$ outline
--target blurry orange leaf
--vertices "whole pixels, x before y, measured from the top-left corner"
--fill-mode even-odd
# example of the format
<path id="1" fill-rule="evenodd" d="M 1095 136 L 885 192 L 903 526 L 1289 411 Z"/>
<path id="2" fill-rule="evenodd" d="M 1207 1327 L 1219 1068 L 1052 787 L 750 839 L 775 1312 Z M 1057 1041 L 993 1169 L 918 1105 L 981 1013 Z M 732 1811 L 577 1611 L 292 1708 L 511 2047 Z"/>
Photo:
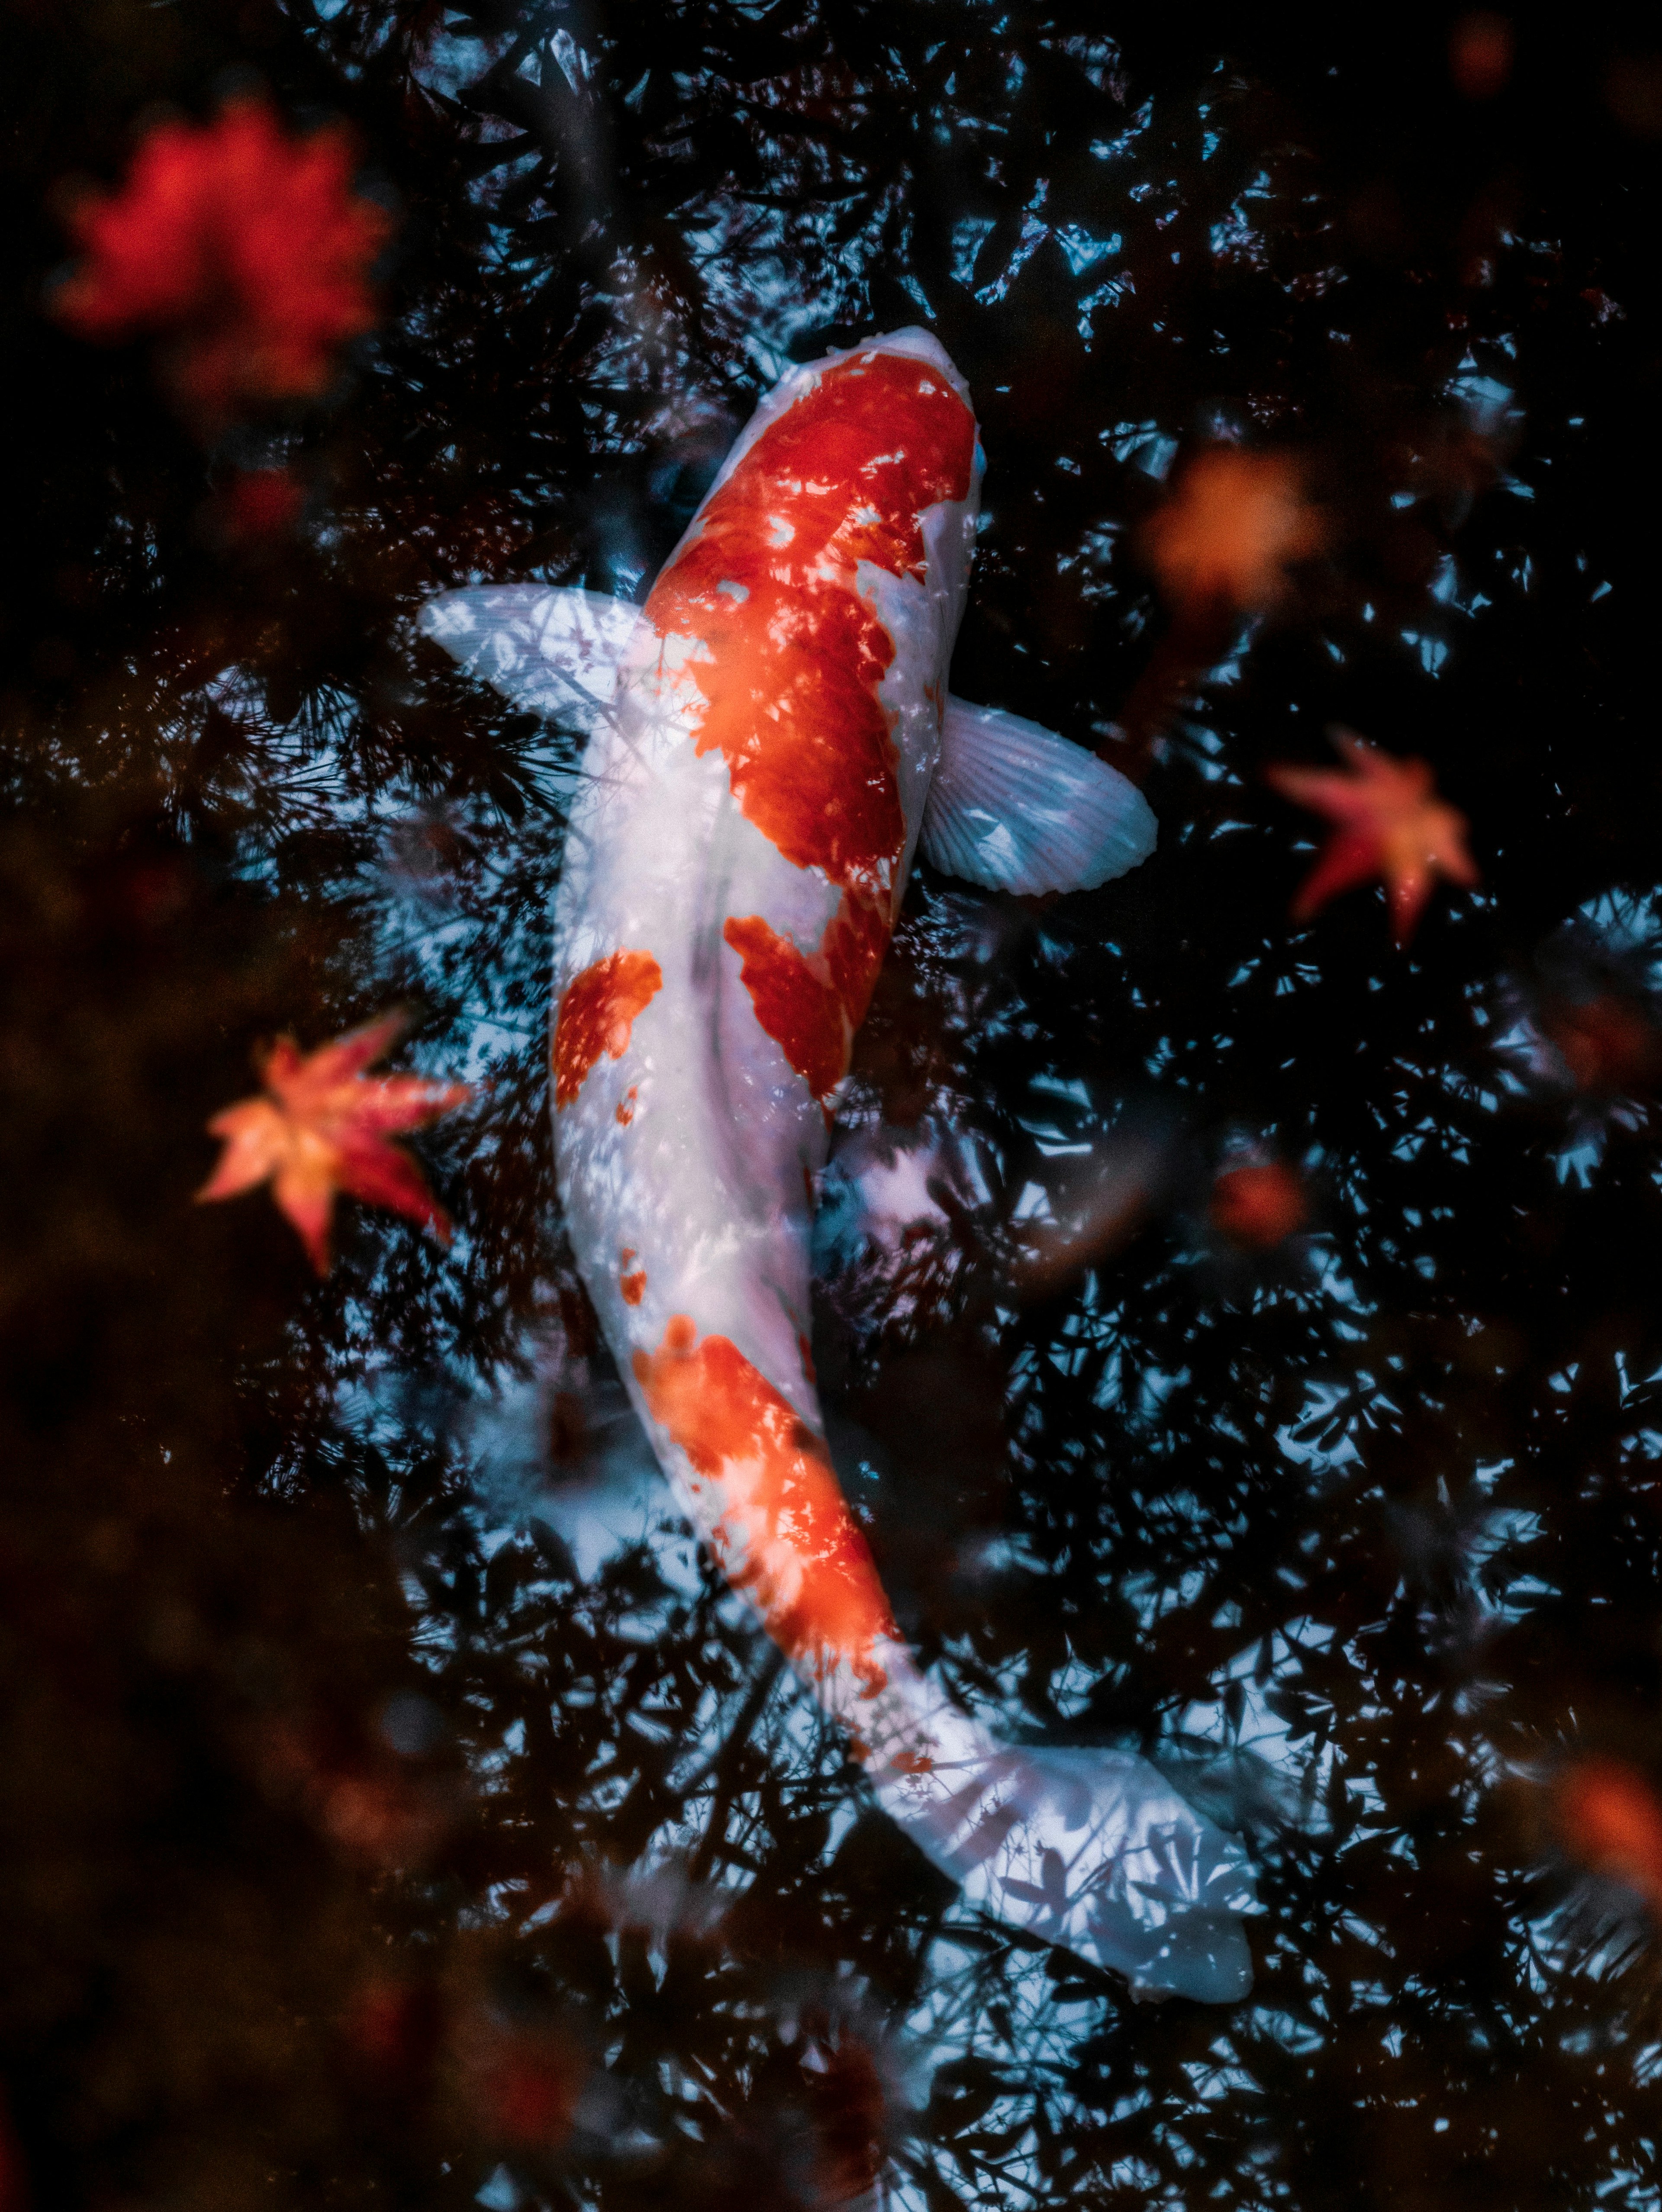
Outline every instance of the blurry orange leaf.
<path id="1" fill-rule="evenodd" d="M 376 1747 L 332 1739 L 331 1730 L 293 1716 L 269 1720 L 256 1733 L 250 1746 L 261 1783 L 274 1798 L 294 1805 L 344 1856 L 370 1866 L 394 1869 L 419 1864 L 429 1858 L 454 1826 L 464 1802 L 457 1776 L 447 1771 L 431 1771 L 388 1758 Z"/>
<path id="2" fill-rule="evenodd" d="M 442 2025 L 440 1996 L 432 1984 L 378 1971 L 354 1990 L 342 2015 L 341 2027 L 345 2045 L 355 2056 L 384 2074 L 413 2074 L 424 2069 L 435 2055 Z"/>
<path id="3" fill-rule="evenodd" d="M 336 1775 L 318 1792 L 314 1815 L 324 1833 L 346 1854 L 372 1865 L 396 1868 L 418 1863 L 427 1858 L 455 1822 L 455 1792 L 442 1788 L 421 1786 L 392 1773 L 373 1771 Z"/>
<path id="4" fill-rule="evenodd" d="M 1551 1000 L 1542 1009 L 1542 1025 L 1580 1091 L 1594 1096 L 1635 1097 L 1654 1087 L 1662 1070 L 1662 1034 L 1643 1007 L 1610 991 L 1580 1003 Z"/>
<path id="5" fill-rule="evenodd" d="M 847 2034 L 831 2049 L 814 2048 L 802 2070 L 818 2138 L 818 2155 L 815 2161 L 818 2203 L 827 2209 L 868 2198 L 883 2172 L 890 2126 L 888 2091 L 872 2051 Z"/>
<path id="6" fill-rule="evenodd" d="M 451 2057 L 464 2107 L 475 2130 L 487 2141 L 508 2149 L 546 2150 L 557 2147 L 569 2134 L 587 2068 L 569 2041 L 548 2022 L 514 2022 L 482 2004 L 464 2011 L 453 2033 Z"/>
<path id="7" fill-rule="evenodd" d="M 448 1241 L 450 1223 L 430 1194 L 417 1164 L 388 1137 L 429 1122 L 462 1105 L 472 1095 L 469 1086 L 406 1074 L 368 1078 L 363 1071 L 388 1050 L 405 1024 L 396 1012 L 367 1024 L 304 1057 L 292 1039 L 279 1039 L 262 1069 L 267 1093 L 239 1102 L 216 1114 L 206 1126 L 226 1146 L 213 1175 L 197 1196 L 203 1202 L 233 1197 L 271 1179 L 276 1202 L 295 1226 L 320 1274 L 329 1267 L 328 1233 L 337 1193 L 391 1207 L 431 1229 L 441 1241 Z"/>
<path id="8" fill-rule="evenodd" d="M 148 331 L 177 339 L 172 374 L 183 395 L 216 416 L 241 400 L 314 396 L 329 383 L 336 347 L 368 328 L 376 313 L 367 273 L 392 228 L 386 210 L 350 191 L 353 147 L 339 129 L 292 138 L 262 100 L 241 99 L 210 123 L 161 122 L 146 135 L 118 192 L 89 194 L 71 209 L 67 222 L 85 256 L 56 297 L 56 313 L 85 337 L 115 342 Z"/>
<path id="9" fill-rule="evenodd" d="M 1467 98 L 1476 100 L 1490 99 L 1504 88 L 1512 71 L 1514 44 L 1513 29 L 1507 16 L 1485 9 L 1470 12 L 1458 20 L 1450 34 L 1450 70 L 1456 88 Z"/>
<path id="10" fill-rule="evenodd" d="M 1644 1895 L 1653 1909 L 1662 1910 L 1662 1804 L 1651 1784 L 1635 1770 L 1616 1760 L 1598 1759 L 1579 1761 L 1561 1775 L 1554 1791 L 1553 1812 L 1561 1841 L 1570 1855 L 1594 1871 L 1612 1877 Z"/>
<path id="11" fill-rule="evenodd" d="M 1606 100 L 1617 122 L 1635 136 L 1652 139 L 1662 135 L 1662 53 L 1619 55 L 1611 64 L 1604 83 Z"/>
<path id="12" fill-rule="evenodd" d="M 1167 1167 L 1167 1146 L 1163 1132 L 1119 1134 L 1102 1139 L 1089 1152 L 1048 1163 L 1044 1213 L 1013 1224 L 1018 1249 L 1014 1271 L 1015 1285 L 1024 1296 L 1047 1297 L 1070 1276 L 1118 1247 L 1141 1226 L 1159 1194 Z"/>
<path id="13" fill-rule="evenodd" d="M 1265 1162 L 1242 1164 L 1219 1174 L 1214 1185 L 1209 1213 L 1215 1229 L 1232 1243 L 1246 1249 L 1269 1249 L 1303 1227 L 1308 1218 L 1308 1202 L 1301 1177 L 1284 1162 Z"/>
<path id="14" fill-rule="evenodd" d="M 1142 548 L 1166 599 L 1180 610 L 1197 615 L 1222 606 L 1239 614 L 1261 611 L 1282 596 L 1288 567 L 1321 550 L 1327 535 L 1322 515 L 1306 499 L 1301 470 L 1286 457 L 1253 454 L 1223 446 L 1201 454 L 1184 469 L 1172 495 L 1143 526 Z"/>
<path id="15" fill-rule="evenodd" d="M 1335 729 L 1332 739 L 1349 765 L 1347 769 L 1320 769 L 1277 764 L 1266 770 L 1269 781 L 1287 797 L 1327 817 L 1339 825 L 1295 898 L 1292 913 L 1297 921 L 1309 920 L 1333 895 L 1377 878 L 1386 884 L 1397 943 L 1406 945 L 1440 875 L 1467 886 L 1478 881 L 1478 872 L 1465 846 L 1465 816 L 1436 797 L 1433 772 L 1423 761 L 1391 757 L 1350 732 Z"/>

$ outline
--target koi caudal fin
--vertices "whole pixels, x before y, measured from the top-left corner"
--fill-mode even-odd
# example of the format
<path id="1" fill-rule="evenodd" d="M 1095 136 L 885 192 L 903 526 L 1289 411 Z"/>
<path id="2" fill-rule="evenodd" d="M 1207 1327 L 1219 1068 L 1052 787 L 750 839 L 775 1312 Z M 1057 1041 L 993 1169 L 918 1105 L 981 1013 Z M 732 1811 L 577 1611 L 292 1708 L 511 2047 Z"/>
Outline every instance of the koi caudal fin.
<path id="1" fill-rule="evenodd" d="M 868 1753 L 865 1761 L 880 1804 L 933 1863 L 962 1887 L 966 1899 L 996 1918 L 1126 1977 L 1135 1994 L 1226 2004 L 1245 1997 L 1252 1984 L 1251 1960 L 1239 1916 L 1257 1911 L 1250 1864 L 1242 1845 L 1191 1808 L 1148 1761 L 1133 1753 L 1106 1749 L 1001 1745 L 914 1675 L 909 1687 L 928 1698 L 928 1713 L 915 1713 L 913 1739 L 930 1741 L 930 1758 Z"/>

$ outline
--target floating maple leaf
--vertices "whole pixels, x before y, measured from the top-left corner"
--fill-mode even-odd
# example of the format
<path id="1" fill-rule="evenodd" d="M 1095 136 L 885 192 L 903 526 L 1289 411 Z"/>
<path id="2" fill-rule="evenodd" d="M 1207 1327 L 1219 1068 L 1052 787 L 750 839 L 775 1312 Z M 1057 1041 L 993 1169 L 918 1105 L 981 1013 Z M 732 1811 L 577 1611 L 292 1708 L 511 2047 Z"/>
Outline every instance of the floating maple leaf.
<path id="1" fill-rule="evenodd" d="M 1302 1178 L 1290 1165 L 1278 1160 L 1245 1163 L 1222 1171 L 1214 1183 L 1209 1212 L 1215 1226 L 1228 1241 L 1244 1249 L 1266 1250 L 1276 1246 L 1306 1224 L 1310 1208 Z"/>
<path id="2" fill-rule="evenodd" d="M 1277 764 L 1266 770 L 1269 781 L 1286 796 L 1326 816 L 1339 826 L 1298 893 L 1292 909 L 1295 920 L 1308 921 L 1333 895 L 1377 877 L 1386 884 L 1397 943 L 1405 945 L 1428 901 L 1438 874 L 1465 886 L 1478 881 L 1478 872 L 1465 846 L 1465 816 L 1436 796 L 1433 772 L 1425 762 L 1388 756 L 1351 732 L 1336 728 L 1330 733 L 1349 769 L 1328 770 Z"/>
<path id="3" fill-rule="evenodd" d="M 286 533 L 300 515 L 305 502 L 305 488 L 291 472 L 284 468 L 261 467 L 240 471 L 228 483 L 216 506 L 222 535 L 235 544 L 277 538 Z"/>
<path id="4" fill-rule="evenodd" d="M 1226 447 L 1202 453 L 1185 468 L 1171 496 L 1144 524 L 1143 550 L 1168 600 L 1190 616 L 1226 610 L 1237 615 L 1261 611 L 1282 597 L 1289 566 L 1321 550 L 1327 535 L 1322 515 L 1306 499 L 1301 471 L 1283 456 L 1252 454 Z"/>
<path id="5" fill-rule="evenodd" d="M 268 1722 L 251 1745 L 255 1769 L 268 1793 L 279 1801 L 293 1803 L 344 1856 L 364 1864 L 393 1869 L 417 1865 L 427 1860 L 454 1825 L 464 1807 L 458 1776 L 449 1771 L 421 1767 L 387 1756 L 385 1747 L 329 1742 L 328 1730 L 289 1716 Z"/>
<path id="6" fill-rule="evenodd" d="M 315 396 L 330 380 L 336 346 L 368 328 L 375 315 L 366 274 L 392 228 L 387 210 L 350 191 L 353 148 L 343 131 L 329 129 L 292 139 L 261 100 L 234 101 L 211 124 L 160 123 L 145 136 L 119 191 L 88 194 L 72 208 L 67 222 L 87 256 L 56 295 L 56 313 L 86 337 L 115 342 L 149 331 L 176 337 L 170 373 L 182 395 L 216 418 L 240 400 Z"/>
<path id="7" fill-rule="evenodd" d="M 1643 1895 L 1653 1911 L 1662 1911 L 1662 1803 L 1646 1777 L 1622 1762 L 1606 1758 L 1577 1761 L 1560 1776 L 1553 1794 L 1553 1815 L 1560 1838 L 1570 1854 L 1596 1872 L 1611 1877 Z"/>
<path id="8" fill-rule="evenodd" d="M 800 2063 L 818 2140 L 815 2173 L 817 2203 L 823 2207 L 849 2206 L 869 2198 L 882 2175 L 891 2123 L 889 2088 L 874 2051 L 846 2031 L 834 2045 L 812 2041 Z"/>
<path id="9" fill-rule="evenodd" d="M 1504 88 L 1513 69 L 1515 35 L 1507 17 L 1484 9 L 1469 13 L 1458 19 L 1450 33 L 1449 54 L 1451 75 L 1459 93 L 1474 100 L 1491 99 Z"/>
<path id="10" fill-rule="evenodd" d="M 271 1179 L 275 1201 L 296 1228 L 319 1273 L 328 1272 L 328 1229 L 337 1192 L 392 1207 L 431 1229 L 441 1241 L 448 1241 L 450 1223 L 430 1194 L 416 1161 L 387 1138 L 435 1120 L 470 1097 L 470 1087 L 406 1074 L 368 1078 L 362 1072 L 388 1050 L 405 1026 L 404 1015 L 381 1017 L 304 1057 L 292 1039 L 279 1039 L 262 1069 L 267 1095 L 242 1100 L 216 1114 L 206 1126 L 225 1142 L 225 1151 L 198 1200 L 228 1199 Z"/>
<path id="11" fill-rule="evenodd" d="M 1611 990 L 1582 1001 L 1549 999 L 1540 1009 L 1541 1025 L 1579 1091 L 1593 1098 L 1637 1097 L 1653 1091 L 1662 1073 L 1662 1037 L 1648 1007 Z"/>
<path id="12" fill-rule="evenodd" d="M 461 2007 L 449 2039 L 449 2071 L 466 2117 L 477 2134 L 503 2149 L 546 2152 L 557 2148 L 569 2133 L 587 2068 L 570 2041 L 551 2020 L 506 2018 L 498 2004 L 478 2002 Z"/>

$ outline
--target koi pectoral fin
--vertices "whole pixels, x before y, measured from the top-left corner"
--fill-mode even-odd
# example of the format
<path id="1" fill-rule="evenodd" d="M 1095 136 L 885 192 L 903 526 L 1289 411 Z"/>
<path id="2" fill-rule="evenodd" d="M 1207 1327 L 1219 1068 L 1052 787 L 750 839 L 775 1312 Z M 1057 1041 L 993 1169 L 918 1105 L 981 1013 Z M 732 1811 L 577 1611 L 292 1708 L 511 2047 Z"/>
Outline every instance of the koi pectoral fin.
<path id="1" fill-rule="evenodd" d="M 943 719 L 941 756 L 929 788 L 920 848 L 931 865 L 984 887 L 1027 894 L 1094 887 L 1139 865 L 1155 848 L 1158 823 L 1137 787 L 1093 754 L 1023 717 L 947 698 Z"/>
<path id="2" fill-rule="evenodd" d="M 469 673 L 489 684 L 516 705 L 590 735 L 611 712 L 618 668 L 638 626 L 641 611 L 632 604 L 583 590 L 527 586 L 466 587 L 441 593 L 423 606 L 419 627 L 454 657 Z"/>

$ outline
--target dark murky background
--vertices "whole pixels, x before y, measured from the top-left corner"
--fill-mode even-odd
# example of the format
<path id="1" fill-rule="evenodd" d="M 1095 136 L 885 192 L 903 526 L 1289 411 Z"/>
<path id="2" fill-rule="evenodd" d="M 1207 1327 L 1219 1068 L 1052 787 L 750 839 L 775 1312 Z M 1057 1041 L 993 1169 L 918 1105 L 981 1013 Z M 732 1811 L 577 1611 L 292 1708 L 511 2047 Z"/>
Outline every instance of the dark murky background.
<path id="1" fill-rule="evenodd" d="M 0 645 L 3 1407 L 0 2203 L 100 2208 L 833 2205 L 1485 2209 L 1655 2204 L 1662 2124 L 1662 1309 L 1658 1306 L 1662 848 L 1654 636 L 1662 57 L 1649 11 L 1336 10 L 1314 31 L 1282 11 L 861 0 L 493 5 L 10 0 L 3 14 L 5 487 Z M 977 1919 L 865 1802 L 855 1771 L 676 1524 L 591 1328 L 553 1206 L 545 1104 L 548 915 L 575 745 L 454 672 L 411 623 L 432 591 L 496 578 L 643 589 L 759 393 L 790 360 L 916 319 L 936 328 L 973 386 L 989 456 L 986 524 L 953 688 L 1041 720 L 1143 772 L 1163 832 L 1156 859 L 1118 884 L 1041 906 L 918 876 L 860 1054 L 826 1197 L 819 1357 L 838 1454 L 910 1634 L 966 1699 L 1020 1734 L 1141 1746 L 1248 1832 L 1262 1871 L 1254 1997 L 1234 2010 L 1130 2006 L 1111 1979 Z M 394 229 L 376 323 L 314 402 L 188 420 L 146 343 L 94 347 L 52 319 L 70 179 L 117 183 L 159 109 L 204 118 L 253 87 L 297 127 L 344 118 Z M 251 1091 L 250 1054 L 282 1030 L 310 1047 L 395 1003 L 417 1018 L 406 1064 L 482 1086 L 419 1146 L 459 1231 L 448 1254 L 392 1215 L 347 1206 L 326 1282 L 265 1195 L 198 1209 L 211 1113 Z M 1329 723 L 1425 760 L 1469 821 L 1480 887 L 1439 893 L 1404 953 L 1374 888 L 1288 921 L 1322 824 L 1269 788 L 1267 763 L 1326 762 Z M 1318 520 L 1302 554 L 1238 621 L 1161 591 L 1146 521 L 1215 444 L 1274 457 Z M 1244 1214 L 1216 1180 L 1242 1164 L 1281 1170 Z M 244 480 L 281 468 L 304 507 L 259 511 Z"/>

